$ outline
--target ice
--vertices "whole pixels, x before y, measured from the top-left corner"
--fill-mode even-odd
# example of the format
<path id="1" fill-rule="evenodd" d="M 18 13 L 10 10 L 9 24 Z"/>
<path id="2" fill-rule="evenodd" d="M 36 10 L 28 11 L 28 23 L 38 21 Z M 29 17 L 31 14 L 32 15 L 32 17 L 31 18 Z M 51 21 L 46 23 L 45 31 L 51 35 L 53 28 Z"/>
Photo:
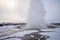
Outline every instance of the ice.
<path id="1" fill-rule="evenodd" d="M 39 34 L 47 35 L 51 37 L 46 40 L 60 40 L 60 28 L 57 28 L 50 31 L 55 31 L 53 32 L 45 32 L 43 34 L 43 32 Z M 29 34 L 33 32 L 38 32 L 35 30 L 31 30 L 27 31 L 19 32 L 15 34 L 13 34 L 13 35 L 20 36 L 24 36 L 25 34 Z M 46 28 L 46 30 L 47 30 L 47 29 Z M 17 40 L 17 39 L 16 38 L 16 40 Z M 12 36 L 12 35 L 11 35 L 11 36 Z"/>
<path id="2" fill-rule="evenodd" d="M 5 39 L 8 40 L 22 40 L 18 38 L 11 38 L 9 39 Z"/>
<path id="3" fill-rule="evenodd" d="M 38 34 L 47 35 L 51 37 L 46 40 L 60 40 L 60 28 L 56 28 L 54 29 L 40 29 L 43 31 L 51 31 L 49 32 L 42 32 Z M 29 34 L 33 32 L 39 32 L 36 30 L 26 30 L 22 31 L 19 31 L 11 35 L 5 37 L 5 38 L 8 37 L 14 37 L 12 36 L 22 37 L 27 34 Z M 18 38 L 9 38 L 11 39 L 6 39 L 9 40 L 21 40 Z M 0 28 L 1 29 L 0 32 L 6 29 L 2 29 Z M 17 30 L 17 29 L 16 28 L 16 30 Z M 4 38 L 4 37 L 3 36 L 3 38 Z M 0 37 L 0 39 L 1 39 L 1 38 Z"/>
<path id="4" fill-rule="evenodd" d="M 60 40 L 60 31 L 59 33 L 60 28 L 57 28 L 53 30 L 56 30 L 53 32 L 41 33 L 40 34 L 46 35 L 50 36 L 50 38 L 46 40 Z"/>
<path id="5" fill-rule="evenodd" d="M 22 37 L 26 34 L 29 34 L 33 32 L 39 32 L 35 30 L 26 30 L 28 31 L 18 32 L 9 36 L 18 36 Z"/>

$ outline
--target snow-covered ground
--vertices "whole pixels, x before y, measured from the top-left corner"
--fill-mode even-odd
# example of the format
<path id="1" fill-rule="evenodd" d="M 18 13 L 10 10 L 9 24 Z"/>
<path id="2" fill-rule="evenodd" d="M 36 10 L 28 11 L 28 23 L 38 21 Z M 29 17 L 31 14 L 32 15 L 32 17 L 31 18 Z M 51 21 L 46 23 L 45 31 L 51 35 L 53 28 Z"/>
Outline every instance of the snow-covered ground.
<path id="1" fill-rule="evenodd" d="M 54 28 L 54 32 L 50 32 L 44 33 L 39 33 L 41 34 L 50 36 L 51 37 L 46 40 L 60 40 L 60 28 L 56 28 L 55 30 Z"/>
<path id="2" fill-rule="evenodd" d="M 42 32 L 39 34 L 47 35 L 51 37 L 46 40 L 60 40 L 60 28 L 56 28 L 54 29 L 41 29 L 44 31 L 53 31 L 51 32 Z M 14 36 L 18 36 L 21 37 L 25 35 L 25 34 L 29 34 L 33 32 L 37 32 L 37 30 L 26 30 L 24 31 L 15 33 L 15 34 L 10 35 L 10 37 Z M 5 39 L 8 40 L 22 40 L 18 38 L 11 38 L 9 39 Z"/>

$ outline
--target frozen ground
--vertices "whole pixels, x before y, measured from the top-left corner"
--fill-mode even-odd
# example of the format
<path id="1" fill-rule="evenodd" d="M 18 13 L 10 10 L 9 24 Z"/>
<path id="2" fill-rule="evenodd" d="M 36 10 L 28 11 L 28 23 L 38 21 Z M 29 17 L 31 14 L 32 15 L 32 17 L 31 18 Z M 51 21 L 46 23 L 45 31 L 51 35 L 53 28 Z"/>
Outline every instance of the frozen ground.
<path id="1" fill-rule="evenodd" d="M 60 28 L 56 28 L 54 29 L 43 29 L 43 31 L 54 31 L 52 32 L 45 32 L 39 34 L 41 34 L 50 36 L 51 37 L 46 40 L 60 40 Z M 10 37 L 15 36 L 20 36 L 21 37 L 25 35 L 25 34 L 29 34 L 33 32 L 38 32 L 35 30 L 25 30 L 27 31 L 18 32 L 14 34 L 10 35 Z M 5 39 L 8 40 L 22 40 L 18 38 L 11 38 L 9 39 Z"/>
<path id="2" fill-rule="evenodd" d="M 44 33 L 39 33 L 41 34 L 50 36 L 51 37 L 46 40 L 60 40 L 60 28 L 56 28 L 55 30 L 54 28 L 54 32 L 50 32 Z"/>

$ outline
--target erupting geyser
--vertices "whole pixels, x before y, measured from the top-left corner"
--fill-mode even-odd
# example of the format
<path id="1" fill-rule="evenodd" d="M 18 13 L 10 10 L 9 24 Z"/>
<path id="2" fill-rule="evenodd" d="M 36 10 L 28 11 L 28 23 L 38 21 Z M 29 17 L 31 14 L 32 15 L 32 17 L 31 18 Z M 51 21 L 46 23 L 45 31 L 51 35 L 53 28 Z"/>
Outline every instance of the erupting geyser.
<path id="1" fill-rule="evenodd" d="M 28 21 L 27 22 L 27 28 L 46 28 L 46 26 L 44 20 L 45 13 L 43 5 L 41 0 L 0 0 L 0 23 L 6 22 L 4 23 L 9 22 L 17 23 L 24 22 L 25 22 L 27 18 Z M 28 14 L 28 18 L 27 16 Z"/>
<path id="2" fill-rule="evenodd" d="M 44 7 L 41 0 L 30 0 L 30 6 L 28 16 L 28 25 L 26 25 L 30 28 L 46 28 L 46 26 L 44 20 L 45 12 Z"/>

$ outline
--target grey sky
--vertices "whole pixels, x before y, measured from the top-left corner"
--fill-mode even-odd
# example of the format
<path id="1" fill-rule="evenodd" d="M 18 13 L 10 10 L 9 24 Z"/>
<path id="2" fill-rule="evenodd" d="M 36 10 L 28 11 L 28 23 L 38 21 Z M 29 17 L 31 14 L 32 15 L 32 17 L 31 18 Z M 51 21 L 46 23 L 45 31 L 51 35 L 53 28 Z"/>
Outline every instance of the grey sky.
<path id="1" fill-rule="evenodd" d="M 12 17 L 10 17 L 10 18 L 12 18 L 10 19 L 11 22 L 13 20 L 14 21 L 15 19 L 21 18 L 18 21 L 22 21 L 23 22 L 27 20 L 27 16 L 28 14 L 27 14 L 27 8 L 28 8 L 29 4 L 28 2 L 30 1 L 28 0 L 28 2 L 27 2 L 27 0 L 21 0 L 19 2 L 21 6 L 19 6 L 20 8 L 19 11 L 17 10 L 18 11 L 18 14 L 16 14 L 16 12 L 15 13 L 12 10 L 8 10 L 9 7 L 11 6 L 11 4 L 14 5 L 14 3 L 13 3 L 15 1 L 16 2 L 16 0 L 13 0 L 13 2 L 10 4 L 10 2 L 8 1 L 7 5 L 9 2 L 10 6 L 8 7 L 8 8 L 6 8 L 6 10 L 3 12 L 1 11 L 1 5 L 3 6 L 2 4 L 0 4 L 0 21 L 4 21 L 4 18 L 1 20 L 1 17 L 4 17 L 4 14 L 6 16 L 7 14 L 8 16 L 12 15 Z M 42 0 L 43 3 L 44 4 L 44 7 L 46 12 L 45 19 L 47 22 L 55 22 L 56 21 L 56 22 L 60 22 L 60 21 L 57 21 L 60 20 L 60 0 Z M 7 9 L 9 12 L 11 11 L 12 12 L 11 14 L 8 15 L 8 13 L 3 13 L 6 12 Z M 13 18 L 13 16 L 16 17 L 16 18 Z M 2 0 L 2 2 L 4 2 L 4 0 Z M 1 0 L 0 0 L 0 3 L 1 3 Z M 24 13 L 23 13 L 24 10 Z M 9 17 L 8 17 L 9 20 Z M 36 1 L 38 1 L 36 0 Z M 28 4 L 26 5 L 26 4 Z M 21 11 L 19 12 L 19 11 Z M 12 14 L 12 13 L 14 13 Z M 17 17 L 19 17 L 17 18 Z M 11 20 L 11 19 L 13 19 Z M 28 5 L 28 6 L 27 6 Z M 25 8 L 26 8 L 26 9 Z M 1 12 L 2 12 L 2 13 Z M 15 14 L 15 15 L 14 14 Z M 34 15 L 35 15 L 35 14 Z M 7 20 L 7 19 L 6 19 Z M 50 21 L 51 20 L 51 21 Z M 55 21 L 54 21 L 55 20 Z"/>
<path id="2" fill-rule="evenodd" d="M 26 22 L 28 9 L 29 4 L 29 0 L 0 0 L 0 22 Z"/>
<path id="3" fill-rule="evenodd" d="M 59 19 L 60 21 L 60 0 L 43 0 L 44 6 L 46 13 L 45 20 L 48 22 L 60 22 Z"/>

